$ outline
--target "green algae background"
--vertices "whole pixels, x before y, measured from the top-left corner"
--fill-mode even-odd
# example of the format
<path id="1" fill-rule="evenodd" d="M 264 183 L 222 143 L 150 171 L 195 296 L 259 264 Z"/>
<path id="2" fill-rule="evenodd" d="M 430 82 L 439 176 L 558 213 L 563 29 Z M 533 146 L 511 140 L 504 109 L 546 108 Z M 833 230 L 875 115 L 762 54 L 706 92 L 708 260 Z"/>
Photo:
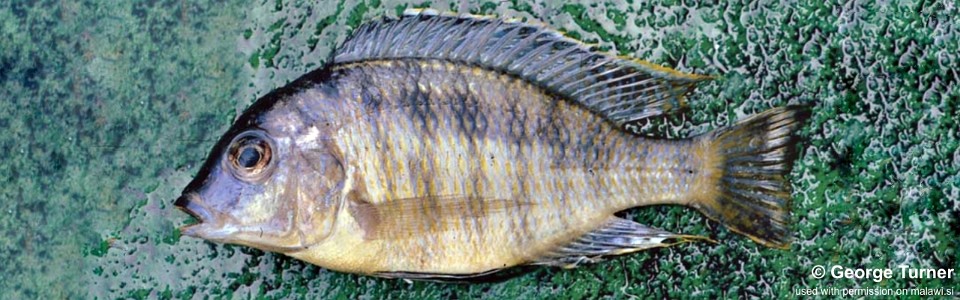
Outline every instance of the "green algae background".
<path id="1" fill-rule="evenodd" d="M 354 299 L 359 298 L 642 298 L 793 297 L 795 287 L 953 288 L 960 291 L 960 279 L 890 279 L 882 281 L 811 278 L 810 271 L 815 265 L 872 268 L 960 268 L 960 109 L 960 13 L 954 1 L 896 1 L 879 4 L 856 1 L 753 2 L 733 1 L 522 2 L 517 0 L 484 2 L 300 1 L 24 1 L 0 2 L 0 179 L 0 298 L 278 298 Z M 771 107 L 797 103 L 813 104 L 814 114 L 802 132 L 806 144 L 792 174 L 795 242 L 789 250 L 766 249 L 683 207 L 645 207 L 626 211 L 628 218 L 670 231 L 709 236 L 719 243 L 693 243 L 638 253 L 571 270 L 541 268 L 503 282 L 465 285 L 381 279 L 336 273 L 289 258 L 244 247 L 217 245 L 178 235 L 177 227 L 191 221 L 171 205 L 234 116 L 258 97 L 323 64 L 332 49 L 362 22 L 417 6 L 540 21 L 605 50 L 686 71 L 718 76 L 717 80 L 703 84 L 691 95 L 689 111 L 637 127 L 644 134 L 672 137 L 693 136 Z"/>

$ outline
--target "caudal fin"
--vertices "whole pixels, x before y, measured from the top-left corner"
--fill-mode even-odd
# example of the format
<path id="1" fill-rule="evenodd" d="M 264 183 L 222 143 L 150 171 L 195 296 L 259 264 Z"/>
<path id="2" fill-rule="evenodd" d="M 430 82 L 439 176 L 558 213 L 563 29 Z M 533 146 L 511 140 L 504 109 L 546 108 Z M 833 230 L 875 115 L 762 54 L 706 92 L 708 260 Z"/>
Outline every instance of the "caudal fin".
<path id="1" fill-rule="evenodd" d="M 769 247 L 788 248 L 791 240 L 790 221 L 791 194 L 789 182 L 784 178 L 792 169 L 792 163 L 797 155 L 796 143 L 798 139 L 795 133 L 809 115 L 809 108 L 800 106 L 787 106 L 773 109 L 751 116 L 730 127 L 720 129 L 700 137 L 715 151 L 714 169 L 716 181 L 714 197 L 699 200 L 692 204 L 710 218 L 719 221 L 731 230 L 745 235 L 757 242 Z"/>

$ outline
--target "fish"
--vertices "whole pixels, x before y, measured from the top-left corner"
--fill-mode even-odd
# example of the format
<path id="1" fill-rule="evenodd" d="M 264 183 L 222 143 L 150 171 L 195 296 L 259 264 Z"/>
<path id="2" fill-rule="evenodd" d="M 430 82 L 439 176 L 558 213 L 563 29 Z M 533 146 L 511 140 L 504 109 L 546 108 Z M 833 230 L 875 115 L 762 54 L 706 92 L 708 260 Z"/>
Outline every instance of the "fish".
<path id="1" fill-rule="evenodd" d="M 628 126 L 685 109 L 687 94 L 714 76 L 686 73 L 640 60 L 603 53 L 544 25 L 491 17 L 413 10 L 396 17 L 382 17 L 359 26 L 334 52 L 325 65 L 259 98 L 237 118 L 215 145 L 203 165 L 173 204 L 198 221 L 180 228 L 183 235 L 216 243 L 235 244 L 278 253 L 335 271 L 390 278 L 450 281 L 469 281 L 534 266 L 569 268 L 643 250 L 711 239 L 704 236 L 673 233 L 616 216 L 620 211 L 650 205 L 679 205 L 691 208 L 766 247 L 789 248 L 791 191 L 788 177 L 799 151 L 800 130 L 810 113 L 809 105 L 800 104 L 771 108 L 724 127 L 685 139 L 652 138 L 629 131 Z"/>

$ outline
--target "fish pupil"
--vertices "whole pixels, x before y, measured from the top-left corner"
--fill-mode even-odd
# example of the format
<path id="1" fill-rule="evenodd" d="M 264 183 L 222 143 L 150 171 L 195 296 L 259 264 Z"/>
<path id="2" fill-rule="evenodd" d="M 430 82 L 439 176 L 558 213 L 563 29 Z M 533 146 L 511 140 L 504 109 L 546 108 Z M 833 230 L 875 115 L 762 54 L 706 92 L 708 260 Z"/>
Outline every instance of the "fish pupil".
<path id="1" fill-rule="evenodd" d="M 247 147 L 242 149 L 239 156 L 237 160 L 238 165 L 245 168 L 251 168 L 255 166 L 260 160 L 261 156 L 260 152 L 252 147 Z"/>

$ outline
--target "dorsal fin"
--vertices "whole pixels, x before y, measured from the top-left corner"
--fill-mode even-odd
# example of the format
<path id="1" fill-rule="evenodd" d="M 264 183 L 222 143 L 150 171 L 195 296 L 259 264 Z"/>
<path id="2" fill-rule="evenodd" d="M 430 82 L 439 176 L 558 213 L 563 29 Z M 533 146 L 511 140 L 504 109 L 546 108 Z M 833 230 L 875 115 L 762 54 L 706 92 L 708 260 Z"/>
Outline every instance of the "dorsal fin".
<path id="1" fill-rule="evenodd" d="M 684 73 L 638 60 L 621 58 L 592 50 L 578 41 L 565 37 L 560 33 L 542 26 L 478 16 L 439 14 L 431 10 L 409 10 L 399 19 L 387 18 L 367 23 L 357 29 L 336 52 L 333 59 L 334 64 L 345 64 L 371 60 L 400 59 L 435 59 L 463 63 L 518 76 L 564 98 L 581 104 L 596 113 L 621 126 L 629 122 L 663 114 L 684 104 L 684 96 L 698 82 L 712 77 Z"/>

